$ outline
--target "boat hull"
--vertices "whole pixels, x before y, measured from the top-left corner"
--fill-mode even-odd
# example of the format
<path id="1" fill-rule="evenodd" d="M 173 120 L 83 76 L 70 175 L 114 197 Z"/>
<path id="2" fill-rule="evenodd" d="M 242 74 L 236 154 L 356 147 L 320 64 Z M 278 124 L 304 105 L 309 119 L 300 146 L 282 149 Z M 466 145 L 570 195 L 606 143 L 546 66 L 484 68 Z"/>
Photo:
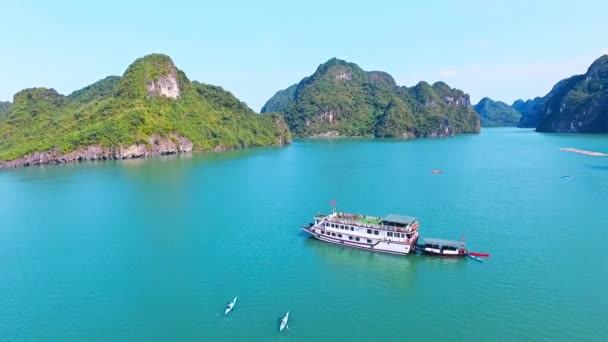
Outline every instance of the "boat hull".
<path id="1" fill-rule="evenodd" d="M 428 255 L 445 258 L 462 258 L 466 256 L 466 251 L 462 253 L 448 254 L 435 251 L 426 249 L 427 248 L 416 247 L 416 253 L 421 254 Z"/>
<path id="2" fill-rule="evenodd" d="M 311 226 L 304 226 L 300 228 L 314 238 L 318 240 L 334 244 L 346 247 L 390 254 L 401 255 L 406 255 L 411 253 L 416 242 L 417 238 L 410 244 L 384 240 L 373 240 L 372 243 L 351 241 L 345 238 L 340 238 L 321 234 L 317 232 L 313 232 Z"/>

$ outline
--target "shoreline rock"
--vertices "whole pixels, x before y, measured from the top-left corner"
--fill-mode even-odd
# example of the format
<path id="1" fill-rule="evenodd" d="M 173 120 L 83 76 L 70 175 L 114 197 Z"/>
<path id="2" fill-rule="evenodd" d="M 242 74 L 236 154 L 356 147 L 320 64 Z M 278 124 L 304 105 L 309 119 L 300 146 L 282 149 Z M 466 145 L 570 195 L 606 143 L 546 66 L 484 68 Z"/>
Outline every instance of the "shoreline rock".
<path id="1" fill-rule="evenodd" d="M 310 138 L 327 139 L 332 139 L 342 137 L 338 131 L 327 131 L 329 132 L 320 133 L 310 136 Z"/>
<path id="2" fill-rule="evenodd" d="M 38 165 L 71 163 L 87 161 L 104 160 L 112 160 L 144 158 L 179 153 L 193 152 L 193 143 L 187 138 L 177 135 L 173 135 L 166 137 L 162 137 L 158 135 L 151 135 L 148 139 L 148 143 L 142 143 L 125 146 L 123 145 L 106 147 L 99 145 L 91 145 L 63 154 L 58 146 L 47 151 L 37 152 L 31 153 L 21 158 L 9 161 L 0 161 L 0 169 L 7 168 L 17 168 Z"/>

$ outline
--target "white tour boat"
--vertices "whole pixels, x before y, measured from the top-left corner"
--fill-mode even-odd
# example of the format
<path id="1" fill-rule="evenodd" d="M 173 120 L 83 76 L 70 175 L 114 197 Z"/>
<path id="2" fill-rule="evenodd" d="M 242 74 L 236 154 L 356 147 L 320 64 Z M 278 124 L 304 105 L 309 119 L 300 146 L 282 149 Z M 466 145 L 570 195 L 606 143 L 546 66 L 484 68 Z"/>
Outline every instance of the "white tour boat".
<path id="1" fill-rule="evenodd" d="M 395 254 L 406 255 L 414 251 L 418 236 L 419 221 L 414 217 L 391 214 L 383 218 L 338 212 L 334 211 L 329 215 L 316 215 L 313 223 L 302 227 L 302 230 L 319 240 L 348 247 Z"/>

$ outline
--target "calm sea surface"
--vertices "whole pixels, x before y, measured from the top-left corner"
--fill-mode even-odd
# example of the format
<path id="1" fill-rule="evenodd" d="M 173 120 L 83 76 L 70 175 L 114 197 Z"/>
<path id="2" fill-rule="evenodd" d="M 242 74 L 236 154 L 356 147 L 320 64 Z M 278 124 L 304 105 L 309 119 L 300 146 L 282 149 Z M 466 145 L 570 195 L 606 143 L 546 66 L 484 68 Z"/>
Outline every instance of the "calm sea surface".
<path id="1" fill-rule="evenodd" d="M 608 135 L 552 135 L 517 129 L 487 129 L 478 135 L 407 141 L 365 140 L 303 140 L 286 147 L 141 160 L 0 170 L 0 341 L 199 341 L 226 340 L 275 341 L 412 341 L 416 339 L 448 341 L 606 341 L 608 334 L 608 159 L 558 151 L 561 146 L 608 152 Z M 391 213 L 417 216 L 421 222 L 421 236 L 459 239 L 464 233 L 469 249 L 493 254 L 485 263 L 418 256 L 393 256 L 343 248 L 307 238 L 298 227 L 311 221 L 314 213 L 330 211 L 330 200 L 336 200 L 338 210 L 381 216 Z M 279 318 L 290 309 L 290 329 L 278 334 Z M 224 305 L 236 295 L 240 297 L 234 312 L 224 317 Z M 443 175 L 431 175 L 433 168 L 445 171 Z"/>

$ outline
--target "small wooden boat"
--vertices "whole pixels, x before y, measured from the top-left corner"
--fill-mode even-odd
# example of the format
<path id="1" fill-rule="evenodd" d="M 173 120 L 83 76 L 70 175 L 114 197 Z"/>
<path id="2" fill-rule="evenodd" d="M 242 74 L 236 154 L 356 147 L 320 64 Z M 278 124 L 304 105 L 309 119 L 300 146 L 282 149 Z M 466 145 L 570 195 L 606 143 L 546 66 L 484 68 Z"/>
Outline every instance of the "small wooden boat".
<path id="1" fill-rule="evenodd" d="M 416 250 L 421 250 L 423 254 L 426 254 L 444 257 L 465 257 L 468 253 L 465 247 L 465 241 L 460 241 L 448 240 L 432 238 L 423 238 L 424 243 L 416 245 Z"/>

